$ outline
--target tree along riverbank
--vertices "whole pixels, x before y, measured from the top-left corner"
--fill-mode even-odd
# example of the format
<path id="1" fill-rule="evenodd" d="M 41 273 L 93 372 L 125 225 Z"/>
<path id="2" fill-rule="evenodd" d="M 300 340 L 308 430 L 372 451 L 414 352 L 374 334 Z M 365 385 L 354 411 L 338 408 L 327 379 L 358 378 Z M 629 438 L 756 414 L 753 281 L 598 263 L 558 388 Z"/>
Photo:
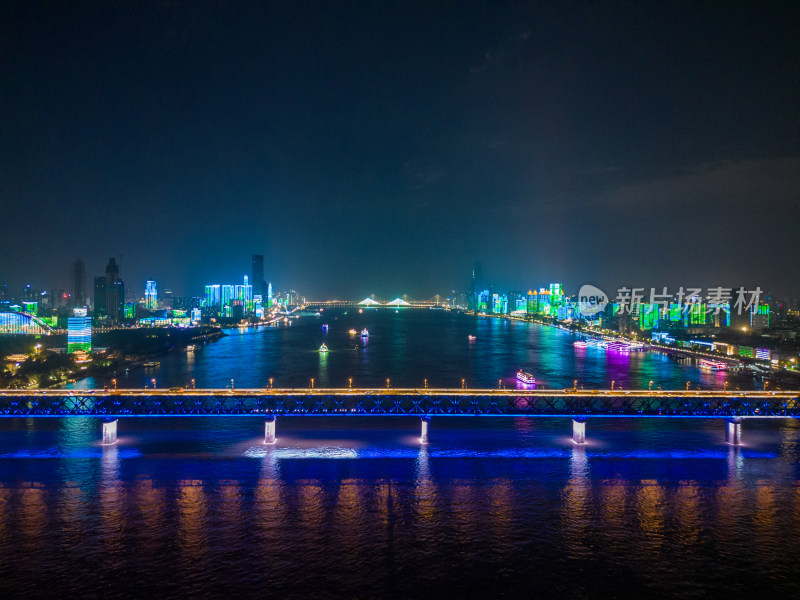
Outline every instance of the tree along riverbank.
<path id="1" fill-rule="evenodd" d="M 167 352 L 184 350 L 188 345 L 211 342 L 225 335 L 218 327 L 203 326 L 194 328 L 167 328 L 117 329 L 93 335 L 93 349 L 90 361 L 84 361 L 84 356 L 54 351 L 67 345 L 66 335 L 40 336 L 21 336 L 13 340 L 4 339 L 0 350 L 4 356 L 13 353 L 28 354 L 28 359 L 18 363 L 5 362 L 0 376 L 0 388 L 38 388 L 59 387 L 73 380 L 86 377 L 94 377 L 101 380 L 111 378 L 125 369 L 135 368 Z"/>

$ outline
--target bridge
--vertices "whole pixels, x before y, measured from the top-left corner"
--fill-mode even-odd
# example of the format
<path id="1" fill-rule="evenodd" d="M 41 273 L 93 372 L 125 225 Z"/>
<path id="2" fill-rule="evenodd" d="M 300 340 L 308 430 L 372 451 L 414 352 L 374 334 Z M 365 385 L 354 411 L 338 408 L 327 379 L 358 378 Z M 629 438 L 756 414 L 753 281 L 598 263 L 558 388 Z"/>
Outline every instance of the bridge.
<path id="1" fill-rule="evenodd" d="M 450 308 L 448 304 L 431 300 L 418 301 L 416 300 L 410 300 L 406 301 L 399 298 L 387 302 L 372 301 L 370 297 L 360 301 L 354 300 L 328 300 L 318 301 L 306 300 L 303 306 L 308 309 L 317 308 L 346 308 L 350 307 L 361 308 L 392 308 L 396 309 L 401 308 Z"/>
<path id="2" fill-rule="evenodd" d="M 24 334 L 47 335 L 53 333 L 53 328 L 37 316 L 24 312 L 6 312 L 4 311 L 0 313 L 0 334 Z"/>
<path id="3" fill-rule="evenodd" d="M 587 418 L 611 417 L 670 418 L 715 418 L 727 420 L 729 442 L 739 444 L 742 418 L 800 418 L 800 391 L 630 390 L 548 390 L 388 388 L 254 389 L 155 389 L 31 390 L 0 390 L 0 417 L 103 417 L 103 443 L 116 442 L 117 419 L 127 417 L 170 417 L 247 416 L 265 418 L 265 443 L 275 442 L 275 417 L 326 416 L 413 416 L 421 419 L 422 442 L 427 443 L 431 417 L 452 416 L 491 417 L 570 417 L 573 421 L 573 441 L 584 444 Z"/>

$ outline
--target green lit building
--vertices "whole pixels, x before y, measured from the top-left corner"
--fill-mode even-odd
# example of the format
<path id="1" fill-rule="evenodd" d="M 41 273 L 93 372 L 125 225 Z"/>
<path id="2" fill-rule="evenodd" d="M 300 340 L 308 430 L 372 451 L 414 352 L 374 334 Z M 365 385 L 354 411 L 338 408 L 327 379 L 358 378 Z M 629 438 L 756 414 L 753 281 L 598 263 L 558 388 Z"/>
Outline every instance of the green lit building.
<path id="1" fill-rule="evenodd" d="M 73 353 L 78 351 L 91 352 L 92 323 L 91 318 L 87 314 L 87 309 L 83 308 L 76 308 L 73 312 L 73 316 L 68 318 L 67 353 Z"/>

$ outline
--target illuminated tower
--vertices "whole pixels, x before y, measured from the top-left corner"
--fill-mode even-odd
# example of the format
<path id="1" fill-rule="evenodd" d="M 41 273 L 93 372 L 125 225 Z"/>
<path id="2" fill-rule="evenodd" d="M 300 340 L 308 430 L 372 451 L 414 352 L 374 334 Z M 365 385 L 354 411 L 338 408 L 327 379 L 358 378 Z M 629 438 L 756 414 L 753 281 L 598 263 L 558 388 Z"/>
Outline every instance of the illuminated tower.
<path id="1" fill-rule="evenodd" d="M 482 280 L 483 282 L 482 266 L 480 262 L 476 261 L 473 268 L 472 273 L 471 281 L 470 296 L 468 304 L 468 308 L 471 310 L 476 310 L 479 303 L 479 295 L 482 290 Z"/>
<path id="2" fill-rule="evenodd" d="M 209 314 L 214 314 L 218 313 L 221 307 L 221 287 L 219 284 L 205 285 L 205 305 Z"/>
<path id="3" fill-rule="evenodd" d="M 91 343 L 92 331 L 91 318 L 87 316 L 87 308 L 74 308 L 72 317 L 68 317 L 67 352 L 72 353 L 79 351 L 88 352 L 91 350 Z"/>
<path id="4" fill-rule="evenodd" d="M 145 288 L 145 307 L 149 310 L 157 310 L 157 289 L 156 282 L 151 280 L 147 280 Z"/>
<path id="5" fill-rule="evenodd" d="M 79 256 L 73 263 L 72 274 L 72 304 L 76 307 L 81 307 L 86 305 L 87 301 L 85 267 L 82 260 Z"/>

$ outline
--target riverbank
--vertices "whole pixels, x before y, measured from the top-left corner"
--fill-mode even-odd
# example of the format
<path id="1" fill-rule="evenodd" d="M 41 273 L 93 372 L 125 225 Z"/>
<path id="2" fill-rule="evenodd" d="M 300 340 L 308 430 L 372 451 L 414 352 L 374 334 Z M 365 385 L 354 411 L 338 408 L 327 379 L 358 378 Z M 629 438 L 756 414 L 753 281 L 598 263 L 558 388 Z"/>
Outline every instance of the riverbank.
<path id="1" fill-rule="evenodd" d="M 26 336 L 26 339 L 12 340 L 5 346 L 21 349 L 28 357 L 0 373 L 0 386 L 11 388 L 46 388 L 61 387 L 82 378 L 91 377 L 100 380 L 109 380 L 123 372 L 145 367 L 147 363 L 170 352 L 186 350 L 187 346 L 212 342 L 226 335 L 219 327 L 202 326 L 193 328 L 157 328 L 117 329 L 98 333 L 93 336 L 94 351 L 88 356 L 80 354 L 67 354 L 62 350 L 66 344 L 66 335 L 40 337 Z"/>
<path id="2" fill-rule="evenodd" d="M 476 313 L 472 312 L 477 316 L 483 316 L 543 325 L 556 328 L 576 334 L 609 341 L 614 340 L 632 343 L 643 343 L 648 350 L 665 354 L 682 356 L 696 360 L 704 359 L 725 362 L 730 364 L 733 370 L 742 371 L 765 382 L 765 387 L 787 385 L 794 387 L 800 386 L 800 372 L 784 368 L 776 368 L 768 361 L 742 357 L 732 357 L 719 352 L 707 352 L 697 349 L 660 344 L 651 340 L 644 340 L 633 331 L 631 336 L 618 332 L 600 331 L 582 326 L 575 322 L 565 323 L 552 318 L 539 318 L 524 316 Z"/>

